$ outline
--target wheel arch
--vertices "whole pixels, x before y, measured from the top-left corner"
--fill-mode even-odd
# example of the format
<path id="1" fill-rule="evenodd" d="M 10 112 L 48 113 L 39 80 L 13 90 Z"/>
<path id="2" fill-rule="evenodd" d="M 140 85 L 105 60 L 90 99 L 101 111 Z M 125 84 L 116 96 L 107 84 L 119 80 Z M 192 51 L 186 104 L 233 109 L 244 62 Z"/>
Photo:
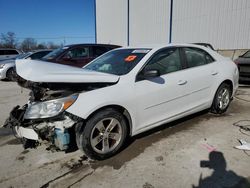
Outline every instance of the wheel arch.
<path id="1" fill-rule="evenodd" d="M 224 79 L 226 80 L 221 80 L 223 81 L 219 82 L 219 84 L 214 87 L 216 87 L 214 93 L 213 92 L 213 97 L 214 97 L 217 91 L 222 84 L 225 83 L 229 85 L 232 92 L 233 92 L 233 88 L 234 90 L 233 85 L 233 81 L 229 79 Z"/>
<path id="2" fill-rule="evenodd" d="M 231 80 L 227 79 L 223 81 L 219 86 L 224 83 L 228 84 L 229 85 L 232 92 L 233 92 L 233 88 L 234 90 L 233 86 L 233 82 Z"/>
<path id="3" fill-rule="evenodd" d="M 92 112 L 86 119 L 86 121 L 92 117 L 97 113 L 103 110 L 110 108 L 117 110 L 119 112 L 124 116 L 128 126 L 127 129 L 128 127 L 128 132 L 131 137 L 132 133 L 132 119 L 130 114 L 127 109 L 120 105 L 117 105 L 113 104 L 111 105 L 107 105 L 99 108 Z"/>

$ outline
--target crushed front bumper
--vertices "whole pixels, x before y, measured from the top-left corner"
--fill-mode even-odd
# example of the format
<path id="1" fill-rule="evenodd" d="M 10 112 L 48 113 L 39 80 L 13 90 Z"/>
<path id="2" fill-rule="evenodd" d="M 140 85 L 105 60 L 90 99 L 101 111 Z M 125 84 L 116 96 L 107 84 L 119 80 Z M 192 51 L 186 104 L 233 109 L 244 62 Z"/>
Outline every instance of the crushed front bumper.
<path id="1" fill-rule="evenodd" d="M 15 136 L 25 140 L 37 141 L 42 140 L 46 140 L 53 144 L 51 145 L 56 145 L 60 150 L 64 150 L 68 148 L 68 145 L 70 141 L 69 136 L 70 138 L 69 132 L 68 130 L 75 125 L 76 121 L 77 120 L 73 120 L 73 115 L 65 113 L 63 113 L 60 115 L 56 117 L 49 118 L 43 119 L 36 119 L 32 120 L 24 119 L 24 115 L 26 111 L 28 105 L 24 105 L 21 109 L 20 106 L 16 106 L 10 113 L 9 117 L 6 121 L 4 125 L 4 127 L 9 127 L 13 129 Z"/>
<path id="2" fill-rule="evenodd" d="M 25 112 L 27 108 L 27 105 L 24 105 L 21 109 L 20 106 L 18 106 L 14 107 L 12 111 L 11 110 L 9 118 L 5 121 L 3 127 L 8 127 L 13 129 L 16 136 L 20 138 L 24 138 L 32 140 L 38 140 L 38 135 L 32 128 L 24 127 L 20 126 L 24 123 L 24 119 L 23 119 Z"/>
<path id="3" fill-rule="evenodd" d="M 9 118 L 7 118 L 3 126 L 4 127 L 8 127 L 12 128 L 16 126 L 21 126 L 21 123 L 22 125 L 24 115 L 27 108 L 27 105 L 24 105 L 21 109 L 20 106 L 18 106 L 14 107 L 12 111 L 11 110 Z"/>

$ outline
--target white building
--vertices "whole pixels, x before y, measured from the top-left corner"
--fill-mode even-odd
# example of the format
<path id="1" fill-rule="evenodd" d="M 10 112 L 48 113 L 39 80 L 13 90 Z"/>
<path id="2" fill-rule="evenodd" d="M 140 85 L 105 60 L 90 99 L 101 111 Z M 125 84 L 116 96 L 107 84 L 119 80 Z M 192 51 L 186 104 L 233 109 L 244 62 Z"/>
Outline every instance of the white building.
<path id="1" fill-rule="evenodd" d="M 217 49 L 243 49 L 250 48 L 250 0 L 96 0 L 96 41 L 99 43 L 109 43 L 118 44 L 123 46 L 130 45 L 157 44 L 165 44 L 170 42 L 181 43 L 185 42 L 189 43 L 200 42 L 210 43 Z M 172 2 L 172 35 L 170 38 L 170 32 L 171 4 Z"/>

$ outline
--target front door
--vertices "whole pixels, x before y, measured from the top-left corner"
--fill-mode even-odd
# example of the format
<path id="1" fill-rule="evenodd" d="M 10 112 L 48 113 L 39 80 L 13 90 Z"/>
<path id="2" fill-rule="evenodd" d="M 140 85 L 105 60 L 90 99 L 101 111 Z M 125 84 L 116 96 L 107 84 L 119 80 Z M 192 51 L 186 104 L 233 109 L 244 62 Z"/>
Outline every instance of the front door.
<path id="1" fill-rule="evenodd" d="M 185 111 L 188 102 L 186 99 L 186 93 L 185 91 L 188 86 L 186 75 L 183 69 L 182 59 L 180 55 L 180 50 L 177 48 L 169 48 L 162 50 L 154 55 L 141 72 L 148 70 L 157 70 L 160 72 L 160 76 L 155 78 L 147 79 L 137 80 L 135 84 L 135 92 L 137 99 L 137 116 L 135 124 L 134 131 L 139 132 L 146 128 L 153 127 L 158 124 L 165 121 L 169 118 L 173 117 Z M 139 73 L 138 77 L 142 73 Z"/>

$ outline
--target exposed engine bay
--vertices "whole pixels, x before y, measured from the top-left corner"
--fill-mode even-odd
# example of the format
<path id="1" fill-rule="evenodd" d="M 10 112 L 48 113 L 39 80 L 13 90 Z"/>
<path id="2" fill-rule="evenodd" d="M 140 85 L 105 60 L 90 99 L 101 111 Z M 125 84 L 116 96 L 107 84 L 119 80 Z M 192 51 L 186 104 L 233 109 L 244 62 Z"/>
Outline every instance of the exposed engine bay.
<path id="1" fill-rule="evenodd" d="M 114 83 L 55 83 L 51 82 L 49 83 L 28 81 L 19 76 L 17 76 L 17 82 L 21 87 L 26 88 L 31 90 L 30 95 L 30 101 L 43 101 L 50 100 L 63 97 L 68 96 L 75 93 L 79 93 L 89 91 L 100 88 L 105 87 L 116 84 Z"/>

